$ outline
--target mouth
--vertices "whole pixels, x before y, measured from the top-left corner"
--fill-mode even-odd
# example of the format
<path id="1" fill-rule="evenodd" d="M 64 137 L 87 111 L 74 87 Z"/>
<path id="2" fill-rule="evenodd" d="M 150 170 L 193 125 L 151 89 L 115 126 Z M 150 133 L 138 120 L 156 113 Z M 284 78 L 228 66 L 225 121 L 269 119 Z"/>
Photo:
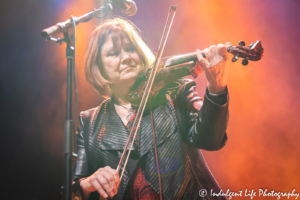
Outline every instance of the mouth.
<path id="1" fill-rule="evenodd" d="M 121 71 L 125 71 L 130 69 L 135 67 L 133 66 L 128 66 L 124 67 Z"/>

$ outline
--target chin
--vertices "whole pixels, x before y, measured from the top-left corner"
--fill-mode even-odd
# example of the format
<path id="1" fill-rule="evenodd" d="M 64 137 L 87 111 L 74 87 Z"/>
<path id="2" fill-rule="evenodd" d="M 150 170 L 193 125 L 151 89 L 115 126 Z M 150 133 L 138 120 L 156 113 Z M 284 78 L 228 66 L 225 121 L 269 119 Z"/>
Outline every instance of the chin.
<path id="1" fill-rule="evenodd" d="M 122 78 L 122 80 L 127 81 L 133 80 L 134 82 L 136 80 L 139 74 L 139 72 L 135 70 L 133 71 L 129 71 L 125 74 L 124 75 Z"/>

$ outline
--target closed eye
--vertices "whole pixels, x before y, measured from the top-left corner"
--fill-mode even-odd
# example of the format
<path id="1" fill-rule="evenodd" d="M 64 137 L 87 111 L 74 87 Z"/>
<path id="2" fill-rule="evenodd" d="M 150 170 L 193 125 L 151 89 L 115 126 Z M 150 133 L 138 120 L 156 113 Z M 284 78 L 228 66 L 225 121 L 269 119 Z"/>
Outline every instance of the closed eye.
<path id="1" fill-rule="evenodd" d="M 133 52 L 136 51 L 136 47 L 132 45 L 129 45 L 129 46 L 125 48 L 125 51 L 129 52 Z"/>
<path id="2" fill-rule="evenodd" d="M 109 56 L 118 56 L 119 55 L 119 51 L 111 51 L 106 55 Z"/>

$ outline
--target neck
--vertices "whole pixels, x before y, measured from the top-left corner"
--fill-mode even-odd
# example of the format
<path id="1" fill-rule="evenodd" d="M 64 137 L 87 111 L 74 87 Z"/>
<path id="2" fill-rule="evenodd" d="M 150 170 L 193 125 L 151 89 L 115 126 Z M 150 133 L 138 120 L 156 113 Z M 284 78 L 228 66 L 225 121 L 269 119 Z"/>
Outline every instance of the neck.
<path id="1" fill-rule="evenodd" d="M 126 105 L 130 104 L 127 99 L 127 94 L 125 95 L 118 95 L 117 93 L 113 93 L 113 98 L 118 104 L 124 106 L 122 105 Z"/>
<path id="2" fill-rule="evenodd" d="M 129 104 L 128 100 L 128 96 L 130 89 L 132 86 L 132 84 L 128 85 L 124 84 L 121 86 L 122 85 L 115 86 L 117 85 L 110 85 L 111 91 L 112 91 L 114 100 L 120 105 L 125 105 Z"/>

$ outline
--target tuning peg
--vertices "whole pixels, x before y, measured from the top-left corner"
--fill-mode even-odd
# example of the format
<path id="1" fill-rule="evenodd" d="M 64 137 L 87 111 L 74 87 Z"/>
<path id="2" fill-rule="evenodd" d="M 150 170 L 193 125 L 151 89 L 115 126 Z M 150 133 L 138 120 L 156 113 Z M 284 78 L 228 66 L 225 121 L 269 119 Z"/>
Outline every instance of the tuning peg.
<path id="1" fill-rule="evenodd" d="M 239 57 L 238 58 L 238 54 L 237 54 L 232 58 L 232 62 L 236 62 L 237 61 Z"/>
<path id="2" fill-rule="evenodd" d="M 242 40 L 240 41 L 239 42 L 239 46 L 245 46 L 245 42 Z"/>
<path id="3" fill-rule="evenodd" d="M 248 63 L 249 57 L 247 57 L 242 60 L 242 64 L 245 66 L 248 65 L 249 61 Z"/>

